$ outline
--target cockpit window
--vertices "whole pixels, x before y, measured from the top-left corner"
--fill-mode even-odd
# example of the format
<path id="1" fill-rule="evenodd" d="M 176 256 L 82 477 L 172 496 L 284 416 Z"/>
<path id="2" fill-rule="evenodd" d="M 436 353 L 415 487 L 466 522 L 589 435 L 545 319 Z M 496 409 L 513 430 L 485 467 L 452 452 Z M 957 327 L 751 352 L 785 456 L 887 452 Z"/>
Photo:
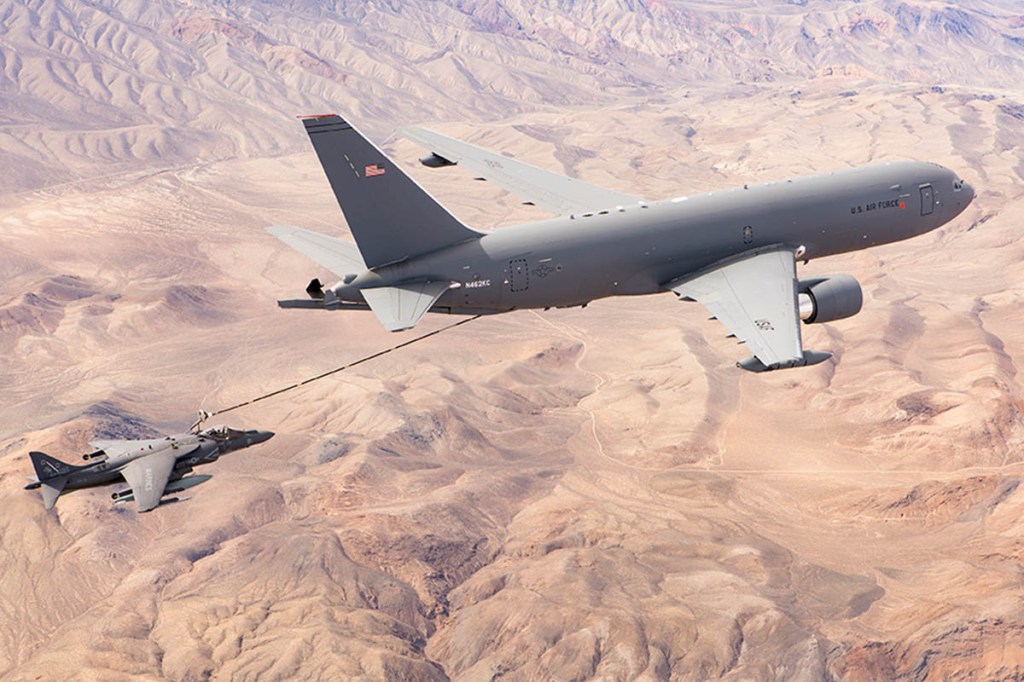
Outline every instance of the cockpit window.
<path id="1" fill-rule="evenodd" d="M 207 430 L 203 434 L 212 439 L 220 441 L 224 441 L 240 437 L 243 433 L 240 431 L 224 426 L 219 426 Z"/>
<path id="2" fill-rule="evenodd" d="M 964 185 L 964 180 L 958 178 L 953 181 L 953 191 L 957 192 L 961 191 Z"/>

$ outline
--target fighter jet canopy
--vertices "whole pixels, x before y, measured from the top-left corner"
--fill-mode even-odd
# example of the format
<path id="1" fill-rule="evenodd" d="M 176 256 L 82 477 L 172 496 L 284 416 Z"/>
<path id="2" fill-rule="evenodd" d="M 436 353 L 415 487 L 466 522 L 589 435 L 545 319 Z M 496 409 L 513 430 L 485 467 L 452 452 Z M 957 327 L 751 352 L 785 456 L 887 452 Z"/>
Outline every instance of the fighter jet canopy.
<path id="1" fill-rule="evenodd" d="M 206 430 L 201 433 L 201 435 L 218 441 L 225 441 L 235 439 L 244 436 L 246 432 L 226 427 L 228 426 L 218 426 Z"/>

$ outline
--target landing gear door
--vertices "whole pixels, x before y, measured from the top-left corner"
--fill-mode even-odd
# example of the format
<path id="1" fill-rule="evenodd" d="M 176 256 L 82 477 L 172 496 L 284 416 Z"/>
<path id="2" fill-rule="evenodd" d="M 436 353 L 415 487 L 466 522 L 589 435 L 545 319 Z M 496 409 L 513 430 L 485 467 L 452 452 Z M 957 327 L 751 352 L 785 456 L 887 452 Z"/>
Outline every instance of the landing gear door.
<path id="1" fill-rule="evenodd" d="M 921 199 L 921 215 L 924 216 L 932 214 L 934 207 L 934 196 L 933 187 L 930 185 L 924 185 L 920 187 Z"/>

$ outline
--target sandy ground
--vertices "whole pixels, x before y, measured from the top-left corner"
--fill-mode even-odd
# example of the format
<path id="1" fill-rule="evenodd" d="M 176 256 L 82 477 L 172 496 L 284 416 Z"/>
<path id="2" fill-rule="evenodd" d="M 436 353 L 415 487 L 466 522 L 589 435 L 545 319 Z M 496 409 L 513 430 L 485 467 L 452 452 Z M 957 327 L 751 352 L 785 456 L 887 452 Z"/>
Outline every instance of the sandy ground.
<path id="1" fill-rule="evenodd" d="M 197 408 L 218 409 L 374 351 L 414 334 L 387 335 L 366 312 L 349 315 L 278 310 L 274 298 L 293 295 L 319 270 L 263 233 L 264 225 L 291 222 L 339 234 L 338 217 L 312 154 L 214 164 L 10 199 L 2 220 L 12 256 L 6 258 L 4 460 L 5 552 L 5 612 L 31 628 L 3 631 L 4 666 L 23 678 L 64 665 L 79 646 L 89 669 L 185 677 L 212 671 L 219 675 L 390 674 L 480 679 L 505 671 L 529 676 L 804 676 L 914 670 L 926 657 L 931 670 L 1012 671 L 1019 646 L 1019 438 L 1016 307 L 1019 148 L 992 152 L 981 137 L 1015 134 L 999 102 L 876 85 L 849 102 L 823 89 L 791 99 L 769 89 L 735 100 L 725 116 L 713 94 L 685 97 L 690 139 L 674 119 L 677 106 L 532 116 L 497 128 L 452 130 L 557 169 L 566 149 L 594 151 L 574 169 L 580 176 L 656 197 L 687 191 L 901 156 L 917 143 L 922 156 L 959 169 L 981 194 L 956 224 L 911 242 L 812 263 L 802 273 L 850 272 L 865 284 L 866 310 L 851 320 L 806 330 L 806 344 L 835 352 L 835 362 L 765 377 L 736 371 L 738 349 L 700 309 L 663 296 L 595 302 L 584 311 L 521 312 L 481 320 L 382 360 L 222 417 L 233 425 L 274 429 L 278 438 L 210 467 L 218 476 L 188 501 L 145 516 L 109 508 L 106 491 L 75 493 L 49 515 L 20 487 L 30 447 L 65 456 L 84 450 L 92 429 L 185 429 Z M 413 172 L 473 224 L 500 226 L 536 212 L 498 194 L 468 195 L 460 172 Z M 830 132 L 827 143 L 806 134 L 807 120 Z M 965 117 L 979 122 L 982 133 L 957 134 Z M 924 135 L 924 115 L 947 135 Z M 451 322 L 431 315 L 417 333 Z M 601 138 L 598 117 L 620 134 Z M 558 145 L 544 134 L 558 126 Z"/>
<path id="2" fill-rule="evenodd" d="M 972 208 L 945 228 L 908 242 L 810 263 L 800 275 L 853 273 L 865 288 L 865 310 L 853 319 L 805 328 L 805 345 L 835 354 L 817 367 L 765 375 L 742 373 L 733 364 L 745 354 L 701 308 L 665 295 L 593 302 L 586 310 L 522 311 L 476 321 L 354 370 L 217 418 L 233 426 L 275 430 L 276 438 L 205 468 L 216 477 L 180 503 L 143 515 L 109 504 L 109 489 L 75 492 L 46 514 L 37 493 L 22 491 L 30 448 L 71 460 L 97 435 L 181 431 L 202 409 L 221 409 L 454 321 L 431 314 L 414 332 L 387 334 L 368 313 L 339 314 L 277 309 L 275 299 L 300 296 L 308 279 L 327 274 L 262 231 L 283 221 L 344 236 L 342 220 L 312 152 L 281 145 L 274 155 L 153 166 L 148 163 L 0 196 L 0 383 L 5 387 L 0 431 L 0 675 L 7 679 L 63 677 L 178 679 L 390 678 L 395 679 L 1011 679 L 1024 673 L 1020 575 L 1022 498 L 1021 329 L 1022 110 L 1015 93 L 992 88 L 867 83 L 836 75 L 795 87 L 777 84 L 675 88 L 646 103 L 625 96 L 613 106 L 554 107 L 493 122 L 435 123 L 436 129 L 602 185 L 654 199 L 899 157 L 928 159 L 954 168 L 979 191 Z M 544 214 L 456 170 L 431 171 L 412 165 L 420 150 L 393 138 L 387 144 L 422 183 L 469 223 L 488 230 Z"/>

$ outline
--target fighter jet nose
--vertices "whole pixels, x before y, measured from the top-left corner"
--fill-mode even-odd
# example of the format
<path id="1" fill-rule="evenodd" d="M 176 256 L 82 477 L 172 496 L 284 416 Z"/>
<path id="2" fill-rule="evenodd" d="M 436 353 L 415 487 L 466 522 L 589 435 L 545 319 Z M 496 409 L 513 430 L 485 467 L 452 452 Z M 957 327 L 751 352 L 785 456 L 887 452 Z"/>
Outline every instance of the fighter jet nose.
<path id="1" fill-rule="evenodd" d="M 261 430 L 249 431 L 249 437 L 250 445 L 261 443 L 267 441 L 275 435 L 274 432 Z"/>

